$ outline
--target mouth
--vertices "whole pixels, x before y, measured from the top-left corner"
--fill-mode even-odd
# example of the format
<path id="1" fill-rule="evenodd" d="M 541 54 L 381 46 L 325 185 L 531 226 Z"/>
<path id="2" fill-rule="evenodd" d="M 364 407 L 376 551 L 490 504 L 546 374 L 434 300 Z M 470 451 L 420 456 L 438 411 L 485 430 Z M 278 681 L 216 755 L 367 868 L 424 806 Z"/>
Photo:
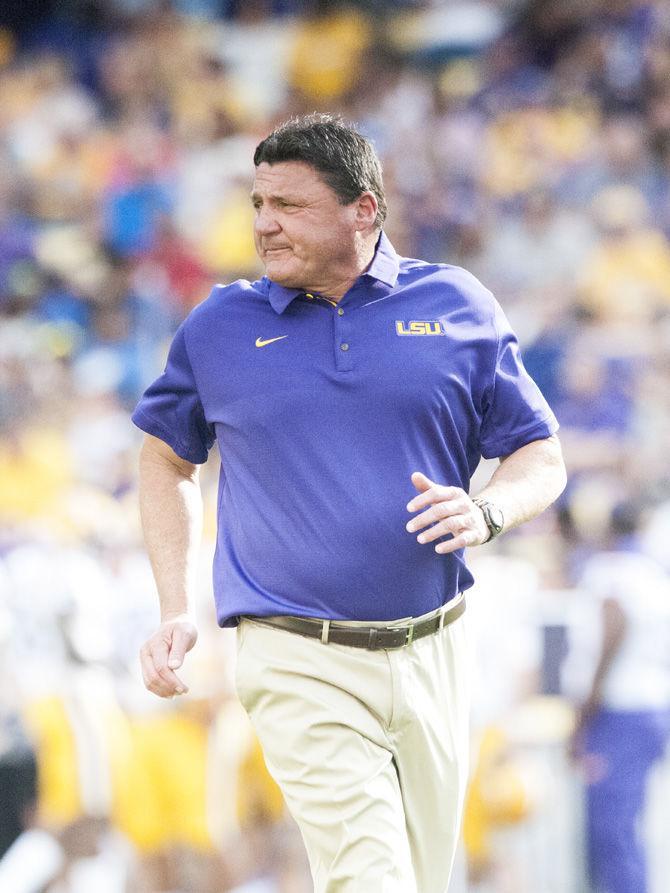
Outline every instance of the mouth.
<path id="1" fill-rule="evenodd" d="M 279 247 L 265 248 L 263 250 L 263 254 L 265 257 L 272 256 L 285 252 L 290 251 L 290 248 L 287 246 L 277 246 Z"/>

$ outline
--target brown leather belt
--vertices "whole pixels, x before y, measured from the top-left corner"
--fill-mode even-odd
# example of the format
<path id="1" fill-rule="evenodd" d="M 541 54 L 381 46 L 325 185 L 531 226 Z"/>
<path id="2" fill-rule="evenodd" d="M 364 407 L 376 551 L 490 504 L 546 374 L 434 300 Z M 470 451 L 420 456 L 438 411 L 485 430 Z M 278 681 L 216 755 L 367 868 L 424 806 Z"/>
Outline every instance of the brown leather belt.
<path id="1" fill-rule="evenodd" d="M 435 633 L 456 620 L 464 613 L 466 605 L 464 597 L 456 597 L 452 609 L 447 605 L 441 612 L 425 620 L 400 626 L 386 627 L 372 627 L 347 625 L 344 621 L 332 621 L 290 616 L 263 617 L 250 615 L 249 619 L 260 624 L 293 632 L 303 636 L 320 639 L 325 644 L 332 643 L 373 650 L 389 650 L 403 648 L 424 637 Z"/>

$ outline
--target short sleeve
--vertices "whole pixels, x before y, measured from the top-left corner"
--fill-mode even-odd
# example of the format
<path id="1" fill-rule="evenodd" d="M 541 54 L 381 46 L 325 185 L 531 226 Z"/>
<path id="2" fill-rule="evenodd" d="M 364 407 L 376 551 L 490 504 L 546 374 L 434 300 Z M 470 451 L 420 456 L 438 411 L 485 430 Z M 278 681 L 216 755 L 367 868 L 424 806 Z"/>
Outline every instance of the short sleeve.
<path id="1" fill-rule="evenodd" d="M 494 301 L 497 346 L 493 378 L 484 395 L 483 417 L 480 435 L 480 449 L 484 458 L 495 458 L 509 454 L 534 440 L 547 438 L 558 430 L 558 422 L 538 387 L 526 370 L 522 362 L 517 339 L 499 305 Z"/>
<path id="2" fill-rule="evenodd" d="M 214 428 L 206 420 L 204 408 L 201 402 L 186 345 L 183 323 L 175 335 L 169 351 L 166 367 L 162 375 L 148 388 L 139 402 L 132 416 L 132 420 L 140 429 L 164 441 L 182 458 L 193 463 L 204 463 L 215 438 Z"/>

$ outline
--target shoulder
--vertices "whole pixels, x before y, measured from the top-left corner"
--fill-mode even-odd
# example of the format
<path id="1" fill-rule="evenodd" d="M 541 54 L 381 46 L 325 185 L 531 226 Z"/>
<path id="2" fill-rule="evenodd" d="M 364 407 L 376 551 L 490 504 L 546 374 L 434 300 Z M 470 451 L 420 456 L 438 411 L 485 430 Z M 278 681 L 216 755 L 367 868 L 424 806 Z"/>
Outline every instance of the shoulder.
<path id="1" fill-rule="evenodd" d="M 400 258 L 400 267 L 398 281 L 400 285 L 424 284 L 428 287 L 442 287 L 450 292 L 462 295 L 464 299 L 491 304 L 494 300 L 492 293 L 470 272 L 461 267 L 442 263 L 433 263 L 411 258 Z"/>
<path id="2" fill-rule="evenodd" d="M 195 307 L 191 311 L 182 324 L 185 335 L 188 341 L 208 336 L 215 324 L 221 324 L 231 312 L 242 306 L 256 301 L 267 302 L 265 291 L 264 280 L 253 282 L 244 279 L 240 279 L 228 284 L 216 284 L 212 289 L 208 297 Z"/>
<path id="3" fill-rule="evenodd" d="M 474 320 L 481 322 L 492 322 L 497 312 L 498 304 L 491 291 L 471 273 L 462 267 L 441 263 L 433 263 L 411 258 L 400 258 L 400 268 L 398 278 L 398 286 L 405 287 L 426 289 L 427 292 L 442 296 L 449 309 L 458 308 L 468 312 Z"/>
<path id="4" fill-rule="evenodd" d="M 243 279 L 239 279 L 231 283 L 214 285 L 208 297 L 194 308 L 187 317 L 186 322 L 190 324 L 197 324 L 203 321 L 209 321 L 214 316 L 218 316 L 227 309 L 234 306 L 239 302 L 255 295 L 262 296 L 263 288 L 263 280 L 253 282 Z"/>

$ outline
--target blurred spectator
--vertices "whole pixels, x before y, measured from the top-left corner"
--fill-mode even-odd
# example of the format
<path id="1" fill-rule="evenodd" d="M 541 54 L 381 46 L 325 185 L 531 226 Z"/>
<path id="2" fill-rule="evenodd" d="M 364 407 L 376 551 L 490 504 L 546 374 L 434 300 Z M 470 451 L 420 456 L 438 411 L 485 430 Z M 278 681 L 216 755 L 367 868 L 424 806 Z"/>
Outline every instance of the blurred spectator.
<path id="1" fill-rule="evenodd" d="M 582 616 L 574 622 L 571 654 L 565 669 L 566 690 L 580 703 L 572 744 L 573 753 L 582 766 L 586 788 L 586 825 L 589 872 L 592 885 L 599 893 L 644 893 L 648 890 L 645 847 L 639 836 L 639 824 L 645 803 L 648 776 L 653 765 L 663 756 L 670 731 L 670 579 L 655 562 L 640 552 L 636 506 L 619 504 L 612 515 L 608 547 L 588 560 L 580 583 Z"/>
<path id="2" fill-rule="evenodd" d="M 663 180 L 646 141 L 647 132 L 640 118 L 630 115 L 614 117 L 604 122 L 602 129 L 596 137 L 593 153 L 567 177 L 560 183 L 564 200 L 582 207 L 607 188 L 625 186 L 640 193 L 651 208 L 658 210 L 663 191 Z"/>
<path id="3" fill-rule="evenodd" d="M 508 298 L 513 301 L 522 293 L 529 290 L 534 292 L 557 285 L 569 295 L 577 280 L 578 274 L 595 240 L 595 231 L 589 220 L 582 215 L 561 207 L 550 192 L 539 189 L 525 195 L 521 202 L 521 214 L 509 213 L 502 218 L 489 216 L 490 229 L 484 236 L 485 250 L 474 261 L 478 275 L 491 286 L 502 299 Z"/>
<path id="4" fill-rule="evenodd" d="M 303 20 L 295 37 L 288 68 L 288 80 L 290 85 L 301 93 L 308 104 L 316 102 L 328 105 L 341 99 L 356 83 L 360 74 L 362 59 L 371 42 L 371 23 L 352 7 L 318 0 L 314 4 L 313 14 Z"/>
<path id="5" fill-rule="evenodd" d="M 600 243 L 585 261 L 581 273 L 580 293 L 584 306 L 600 323 L 613 325 L 636 326 L 653 323 L 659 314 L 670 310 L 670 248 L 664 235 L 650 225 L 648 207 L 641 193 L 627 186 L 612 186 L 597 195 L 593 203 L 593 212 L 601 233 Z"/>
<path id="6" fill-rule="evenodd" d="M 15 694 L 4 694 L 0 699 L 0 867 L 6 853 L 21 834 L 34 824 L 37 801 L 37 767 L 34 749 L 26 733 L 25 726 L 20 715 L 20 703 Z M 12 617 L 4 601 L 0 597 L 0 646 L 5 654 L 8 642 L 13 632 Z M 10 683 L 13 674 L 8 662 L 3 659 L 0 664 L 5 680 Z"/>
<path id="7" fill-rule="evenodd" d="M 481 677 L 476 702 L 481 761 L 472 803 L 491 807 L 473 833 L 486 854 L 479 887 L 504 884 L 504 860 L 514 893 L 549 888 L 510 846 L 544 817 L 541 770 L 534 777 L 524 733 L 542 725 L 550 748 L 561 738 L 534 700 L 542 640 L 531 604 L 546 607 L 552 598 L 529 571 L 528 559 L 561 590 L 583 578 L 617 622 L 618 575 L 637 591 L 651 566 L 635 550 L 598 558 L 613 501 L 634 495 L 654 509 L 643 546 L 668 570 L 670 393 L 670 19 L 666 0 L 439 4 L 422 0 L 315 2 L 311 0 L 118 0 L 62 3 L 26 1 L 0 8 L 0 605 L 14 632 L 4 640 L 10 701 L 2 699 L 3 759 L 14 753 L 28 711 L 39 718 L 23 754 L 28 772 L 32 745 L 40 772 L 35 817 L 0 810 L 12 838 L 23 827 L 11 863 L 19 873 L 43 857 L 60 893 L 103 889 L 101 878 L 141 893 L 178 883 L 204 892 L 217 870 L 231 884 L 294 893 L 304 880 L 302 856 L 248 736 L 222 692 L 208 692 L 180 710 L 155 716 L 137 689 L 136 651 L 153 619 L 152 578 L 141 550 L 135 500 L 136 435 L 126 416 L 138 393 L 160 370 L 173 329 L 218 279 L 257 276 L 248 196 L 253 148 L 278 120 L 312 109 L 343 112 L 373 139 L 382 159 L 390 209 L 388 232 L 402 253 L 471 268 L 502 301 L 521 339 L 526 363 L 557 412 L 572 481 L 546 527 L 509 538 L 482 568 Z M 138 831 L 130 853 L 105 829 L 119 821 L 108 797 L 92 817 L 83 807 L 73 740 L 98 761 L 106 751 L 89 747 L 103 711 L 115 732 L 108 749 L 138 783 L 124 816 Z M 154 742 L 157 728 L 173 730 L 166 751 L 192 753 L 192 772 L 176 780 Z M 103 652 L 80 654 L 74 670 L 66 640 L 85 628 Z M 612 668 L 627 657 L 626 637 L 643 621 L 630 598 L 621 602 L 627 628 Z M 215 474 L 203 471 L 206 502 L 216 502 Z M 600 629 L 603 612 L 596 606 L 583 629 Z M 53 806 L 66 779 L 70 811 Z M 188 815 L 166 815 L 177 798 L 188 804 Z M 668 626 L 648 596 L 657 631 Z M 218 793 L 203 804 L 204 776 Z M 550 604 L 557 614 L 568 609 L 568 598 Z M 519 710 L 537 721 L 524 726 Z"/>

